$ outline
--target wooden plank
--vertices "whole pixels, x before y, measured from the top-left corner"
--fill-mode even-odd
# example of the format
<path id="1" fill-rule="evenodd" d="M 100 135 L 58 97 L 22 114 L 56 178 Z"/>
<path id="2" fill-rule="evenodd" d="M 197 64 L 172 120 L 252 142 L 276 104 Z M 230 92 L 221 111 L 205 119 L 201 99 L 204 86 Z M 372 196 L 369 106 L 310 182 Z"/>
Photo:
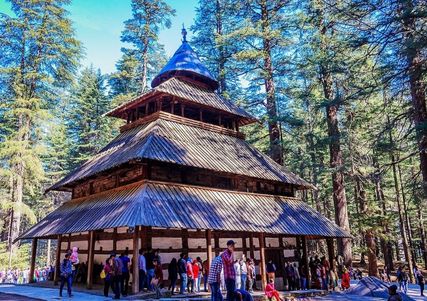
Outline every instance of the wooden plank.
<path id="1" fill-rule="evenodd" d="M 58 285 L 59 278 L 59 274 L 61 257 L 61 249 L 62 239 L 62 235 L 58 235 L 57 241 L 56 254 L 55 268 L 54 275 L 54 285 Z"/>
<path id="2" fill-rule="evenodd" d="M 68 236 L 68 247 L 67 245 L 68 250 L 71 250 L 71 232 Z"/>
<path id="3" fill-rule="evenodd" d="M 34 283 L 35 282 L 34 280 L 35 264 L 36 260 L 37 244 L 38 240 L 37 238 L 33 238 L 32 240 L 31 253 L 30 267 L 29 276 L 29 281 L 30 283 Z"/>
<path id="4" fill-rule="evenodd" d="M 265 246 L 264 235 L 263 233 L 259 233 L 258 237 L 259 241 L 260 251 L 260 270 L 262 286 L 262 290 L 264 291 L 266 286 L 267 281 L 266 272 Z"/>
<path id="5" fill-rule="evenodd" d="M 132 267 L 132 292 L 135 294 L 139 292 L 139 274 L 138 261 L 140 244 L 139 241 L 140 237 L 139 236 L 139 226 L 136 226 L 133 235 L 133 255 L 132 262 L 133 260 Z"/>
<path id="6" fill-rule="evenodd" d="M 94 258 L 94 251 L 95 239 L 95 235 L 94 231 L 89 231 L 88 248 L 88 253 L 87 274 L 87 278 L 86 285 L 87 289 L 92 289 L 93 285 L 93 278 Z"/>
<path id="7" fill-rule="evenodd" d="M 140 233 L 139 233 L 141 241 L 141 249 L 143 249 L 143 251 L 147 251 L 148 247 L 147 246 L 147 227 L 143 226 L 140 229 Z"/>

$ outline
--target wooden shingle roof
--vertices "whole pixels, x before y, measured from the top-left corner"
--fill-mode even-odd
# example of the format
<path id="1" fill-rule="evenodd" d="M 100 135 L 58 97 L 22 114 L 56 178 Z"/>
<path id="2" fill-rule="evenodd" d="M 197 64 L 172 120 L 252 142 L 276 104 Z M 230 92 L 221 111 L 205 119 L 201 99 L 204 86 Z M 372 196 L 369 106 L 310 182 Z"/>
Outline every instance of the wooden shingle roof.
<path id="1" fill-rule="evenodd" d="M 95 156 L 76 169 L 63 179 L 51 187 L 49 190 L 54 190 L 97 174 L 133 160 L 143 159 L 152 160 L 205 169 L 215 171 L 247 176 L 260 179 L 284 182 L 295 185 L 301 188 L 313 188 L 312 185 L 275 162 L 242 139 L 221 133 L 185 124 L 185 118 L 181 118 L 183 123 L 178 121 L 162 119 L 170 115 L 162 112 L 156 120 L 128 130 L 120 134 L 109 144 Z"/>
<path id="2" fill-rule="evenodd" d="M 351 237 L 348 233 L 310 207 L 305 203 L 295 198 L 271 195 L 239 192 L 195 186 L 160 182 L 144 181 L 102 193 L 68 201 L 51 213 L 21 236 L 20 239 L 51 236 L 60 234 L 73 233 L 119 227 L 148 226 L 170 228 L 195 229 L 208 229 L 229 231 L 258 232 L 277 234 L 312 236 L 317 238 L 324 237 Z"/>
<path id="3" fill-rule="evenodd" d="M 118 117 L 126 110 L 138 104 L 144 100 L 144 98 L 148 98 L 160 94 L 165 94 L 177 97 L 184 100 L 198 104 L 202 106 L 212 108 L 231 114 L 236 115 L 242 118 L 241 124 L 248 124 L 256 121 L 256 118 L 251 115 L 231 101 L 229 101 L 213 91 L 190 82 L 176 77 L 172 77 L 144 94 L 137 97 L 119 106 L 106 114 L 107 116 Z"/>

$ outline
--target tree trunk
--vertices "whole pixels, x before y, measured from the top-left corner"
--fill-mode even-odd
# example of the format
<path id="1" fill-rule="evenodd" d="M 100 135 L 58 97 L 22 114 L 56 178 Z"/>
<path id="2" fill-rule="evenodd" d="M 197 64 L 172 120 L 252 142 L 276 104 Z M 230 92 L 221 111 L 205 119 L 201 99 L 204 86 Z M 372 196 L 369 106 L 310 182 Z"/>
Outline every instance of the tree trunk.
<path id="1" fill-rule="evenodd" d="M 268 30 L 270 26 L 267 6 L 267 2 L 263 1 L 261 4 L 261 16 L 263 36 L 263 46 L 264 62 L 263 66 L 264 76 L 264 83 L 266 94 L 266 106 L 268 118 L 269 141 L 270 147 L 270 157 L 279 164 L 283 165 L 283 151 L 280 139 L 280 131 L 278 126 L 275 87 L 273 76 L 273 69 L 271 52 L 272 48 L 271 40 L 268 36 Z"/>
<path id="2" fill-rule="evenodd" d="M 399 164 L 397 164 L 398 173 L 399 175 L 399 179 L 402 197 L 403 209 L 404 218 L 406 230 L 407 230 L 408 240 L 411 252 L 412 260 L 412 261 L 415 266 L 416 258 L 416 254 L 415 249 L 413 243 L 412 227 L 411 226 L 408 213 L 406 197 L 402 176 L 401 168 Z"/>
<path id="3" fill-rule="evenodd" d="M 415 17 L 413 14 L 414 5 L 412 0 L 401 0 L 400 9 L 404 12 L 402 16 L 404 37 L 405 35 L 405 41 L 403 45 L 406 45 L 405 50 L 411 95 L 413 111 L 412 112 L 412 117 L 415 127 L 420 159 L 420 170 L 422 175 L 423 181 L 422 185 L 424 194 L 424 204 L 427 198 L 427 121 L 426 90 L 426 85 L 423 77 L 424 61 L 420 44 L 416 39 L 415 34 L 417 31 L 417 26 Z"/>
<path id="4" fill-rule="evenodd" d="M 426 237 L 424 228 L 423 217 L 422 206 L 418 206 L 417 212 L 418 218 L 418 229 L 420 237 L 421 240 L 420 245 L 421 250 L 424 263 L 424 266 L 427 270 L 427 258 L 426 241 Z"/>
<path id="5" fill-rule="evenodd" d="M 408 241 L 404 219 L 403 212 L 403 207 L 401 203 L 400 194 L 399 184 L 398 180 L 396 164 L 392 163 L 392 167 L 394 182 L 396 197 L 396 202 L 398 207 L 398 211 L 400 227 L 403 247 L 406 260 L 408 262 L 409 272 L 410 281 L 413 282 L 414 278 L 413 271 L 413 265 L 410 247 Z M 396 159 L 393 153 L 390 154 L 391 161 L 396 163 Z M 390 143 L 393 143 L 391 133 L 389 130 Z"/>
<path id="6" fill-rule="evenodd" d="M 226 84 L 225 67 L 226 59 L 225 54 L 225 50 L 223 44 L 221 43 L 218 48 L 219 57 L 218 58 L 218 80 L 219 86 L 218 90 L 221 94 L 225 92 L 226 90 Z M 216 32 L 218 36 L 222 36 L 222 13 L 221 4 L 219 0 L 216 0 L 216 21 L 217 25 Z"/>
<path id="7" fill-rule="evenodd" d="M 378 278 L 379 278 L 378 265 L 378 263 L 376 253 L 376 245 L 375 238 L 373 234 L 372 230 L 369 230 L 365 232 L 365 239 L 367 247 L 368 253 L 368 261 L 369 263 L 368 268 L 368 272 L 369 276 L 374 276 Z"/>

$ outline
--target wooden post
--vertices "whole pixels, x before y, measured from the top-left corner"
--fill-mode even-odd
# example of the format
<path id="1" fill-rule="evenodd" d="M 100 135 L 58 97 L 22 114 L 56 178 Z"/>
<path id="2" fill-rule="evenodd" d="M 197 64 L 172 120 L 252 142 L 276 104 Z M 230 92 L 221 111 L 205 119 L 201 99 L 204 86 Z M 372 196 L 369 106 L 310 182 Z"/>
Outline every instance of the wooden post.
<path id="1" fill-rule="evenodd" d="M 69 250 L 71 250 L 71 232 L 68 236 L 67 252 Z"/>
<path id="2" fill-rule="evenodd" d="M 29 281 L 30 283 L 34 283 L 34 279 L 35 265 L 36 259 L 37 243 L 38 239 L 37 238 L 33 238 L 32 242 L 31 253 L 30 269 L 29 274 Z"/>
<path id="3" fill-rule="evenodd" d="M 88 248 L 88 255 L 87 274 L 87 289 L 92 289 L 93 279 L 94 256 L 95 234 L 94 231 L 89 231 Z"/>
<path id="4" fill-rule="evenodd" d="M 258 239 L 259 237 L 260 255 L 260 270 L 262 286 L 262 290 L 264 291 L 266 286 L 267 279 L 266 274 L 266 269 L 265 254 L 265 250 L 264 233 L 259 233 Z"/>
<path id="5" fill-rule="evenodd" d="M 208 229 L 207 231 L 206 229 L 206 237 L 207 255 L 208 269 L 210 269 L 210 266 L 213 258 L 212 253 L 212 231 Z"/>
<path id="6" fill-rule="evenodd" d="M 220 113 L 218 117 L 218 122 L 221 127 L 222 124 L 222 117 Z"/>
<path id="7" fill-rule="evenodd" d="M 185 105 L 181 103 L 181 116 L 184 117 L 185 117 Z"/>
<path id="8" fill-rule="evenodd" d="M 139 243 L 139 226 L 135 226 L 135 228 L 133 238 L 133 256 L 132 261 L 133 259 L 132 268 L 132 292 L 135 294 L 139 292 L 139 272 L 138 261 L 140 244 Z"/>
<path id="9" fill-rule="evenodd" d="M 117 252 L 117 227 L 113 229 L 113 252 Z"/>
<path id="10" fill-rule="evenodd" d="M 254 259 L 255 256 L 254 253 L 255 255 L 254 250 L 253 235 L 253 233 L 250 233 L 249 239 L 250 251 L 250 258 L 253 259 Z"/>
<path id="11" fill-rule="evenodd" d="M 202 121 L 203 121 L 203 111 L 201 108 L 199 111 L 199 120 Z"/>
<path id="12" fill-rule="evenodd" d="M 54 275 L 54 285 L 57 285 L 59 280 L 60 270 L 61 252 L 62 239 L 62 235 L 58 235 L 57 241 L 56 256 L 55 266 Z"/>
<path id="13" fill-rule="evenodd" d="M 311 283 L 311 278 L 309 265 L 308 254 L 307 244 L 307 240 L 305 236 L 302 236 L 301 239 L 302 243 L 302 247 L 303 255 L 302 254 L 303 259 L 303 263 L 305 266 L 305 272 L 307 279 L 307 288 L 310 289 Z"/>
<path id="14" fill-rule="evenodd" d="M 220 252 L 219 239 L 218 232 L 214 232 L 214 241 L 215 251 L 215 255 L 218 256 Z"/>
<path id="15" fill-rule="evenodd" d="M 328 250 L 328 255 L 329 259 L 330 267 L 333 268 L 335 255 L 334 252 L 334 243 L 333 238 L 328 238 L 326 239 Z"/>
<path id="16" fill-rule="evenodd" d="M 183 252 L 187 254 L 188 255 L 189 244 L 188 243 L 188 238 L 189 236 L 188 231 L 187 229 L 183 229 L 182 232 L 182 246 Z"/>

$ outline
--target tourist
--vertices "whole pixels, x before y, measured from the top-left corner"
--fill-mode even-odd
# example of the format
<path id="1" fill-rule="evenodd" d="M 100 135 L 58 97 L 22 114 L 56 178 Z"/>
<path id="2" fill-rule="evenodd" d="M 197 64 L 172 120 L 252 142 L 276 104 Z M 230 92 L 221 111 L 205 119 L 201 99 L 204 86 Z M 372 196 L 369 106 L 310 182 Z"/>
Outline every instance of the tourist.
<path id="1" fill-rule="evenodd" d="M 71 263 L 72 263 L 73 279 L 74 280 L 76 276 L 79 262 L 78 249 L 77 247 L 73 247 L 72 250 L 70 257 Z"/>
<path id="2" fill-rule="evenodd" d="M 113 267 L 113 284 L 114 298 L 112 299 L 119 299 L 120 297 L 120 287 L 122 276 L 123 265 L 121 259 L 117 258 L 115 253 L 112 253 L 111 255 Z"/>
<path id="3" fill-rule="evenodd" d="M 294 289 L 294 277 L 295 275 L 294 270 L 291 263 L 286 262 L 285 265 L 284 274 L 286 279 L 287 287 L 288 290 L 291 291 Z"/>
<path id="4" fill-rule="evenodd" d="M 247 259 L 246 263 L 247 271 L 248 290 L 251 294 L 253 291 L 253 286 L 255 279 L 255 268 L 252 260 L 251 259 Z"/>
<path id="5" fill-rule="evenodd" d="M 160 251 L 158 248 L 154 253 L 153 261 L 154 260 L 156 260 L 158 263 L 159 264 L 161 265 L 162 261 L 161 260 Z"/>
<path id="6" fill-rule="evenodd" d="M 299 271 L 300 277 L 300 289 L 302 290 L 306 290 L 307 288 L 307 280 L 306 267 L 303 263 L 300 267 Z"/>
<path id="7" fill-rule="evenodd" d="M 206 292 L 208 291 L 208 286 L 207 288 L 208 282 L 209 268 L 209 264 L 208 260 L 205 260 L 202 265 L 203 269 L 204 288 L 205 293 Z"/>
<path id="8" fill-rule="evenodd" d="M 139 251 L 138 265 L 139 273 L 139 291 L 142 291 L 146 285 L 146 278 L 147 274 L 146 265 L 146 260 L 144 254 L 143 256 L 143 251 L 141 248 Z"/>
<path id="9" fill-rule="evenodd" d="M 274 280 L 272 279 L 270 279 L 268 284 L 267 284 L 265 289 L 265 293 L 269 300 L 270 300 L 274 297 L 276 300 L 277 301 L 282 301 L 282 298 L 280 298 L 279 292 L 275 289 L 274 284 Z"/>
<path id="10" fill-rule="evenodd" d="M 155 255 L 152 250 L 153 249 L 149 249 L 149 250 L 145 255 L 146 260 L 147 276 L 147 280 L 148 290 L 154 291 L 154 287 L 151 285 L 151 281 L 154 277 L 154 263 Z"/>
<path id="11" fill-rule="evenodd" d="M 194 290 L 195 292 L 199 292 L 200 290 L 200 284 L 198 287 L 197 281 L 198 283 L 200 269 L 199 264 L 197 260 L 198 259 L 195 259 L 192 264 L 193 280 L 193 286 L 195 287 Z"/>
<path id="12" fill-rule="evenodd" d="M 192 259 L 190 258 L 188 258 L 186 263 L 187 279 L 187 292 L 190 293 L 190 292 L 193 293 L 194 289 L 194 277 Z"/>
<path id="13" fill-rule="evenodd" d="M 397 293 L 397 287 L 396 285 L 392 285 L 388 288 L 389 294 L 389 299 L 388 297 L 387 301 L 402 301 L 402 300 L 401 296 Z"/>
<path id="14" fill-rule="evenodd" d="M 300 275 L 297 263 L 295 262 L 293 266 L 294 274 L 294 281 L 293 286 L 294 284 L 294 289 L 299 290 L 300 288 Z"/>
<path id="15" fill-rule="evenodd" d="M 272 260 L 270 259 L 267 263 L 266 268 L 268 279 L 269 282 L 271 279 L 275 280 L 275 277 L 276 267 Z"/>
<path id="16" fill-rule="evenodd" d="M 330 264 L 326 257 L 322 257 L 322 262 L 321 260 L 322 268 L 322 281 L 323 288 L 324 290 L 328 290 L 328 286 L 330 273 Z"/>
<path id="17" fill-rule="evenodd" d="M 241 269 L 241 284 L 240 289 L 245 290 L 246 290 L 247 277 L 248 271 L 246 263 L 246 259 L 245 255 L 242 255 L 242 257 L 239 261 L 239 262 Z"/>
<path id="18" fill-rule="evenodd" d="M 172 295 L 174 294 L 175 290 L 176 283 L 178 275 L 178 269 L 177 262 L 176 258 L 173 258 L 170 263 L 168 267 L 168 278 L 170 282 L 170 284 L 168 290 L 170 290 Z"/>
<path id="19" fill-rule="evenodd" d="M 341 286 L 344 291 L 350 287 L 350 275 L 346 267 L 344 265 L 343 270 L 341 282 Z"/>
<path id="20" fill-rule="evenodd" d="M 241 288 L 241 268 L 240 264 L 238 260 L 235 260 L 234 264 L 234 268 L 236 277 L 235 287 L 239 289 Z"/>
<path id="21" fill-rule="evenodd" d="M 212 261 L 210 269 L 208 273 L 208 283 L 211 289 L 211 301 L 222 301 L 223 299 L 220 287 L 220 277 L 223 266 L 222 258 L 221 256 L 217 256 Z"/>
<path id="22" fill-rule="evenodd" d="M 111 287 L 111 288 L 114 293 L 113 280 L 113 261 L 111 255 L 106 261 L 104 267 L 103 266 L 104 280 L 104 296 L 107 297 L 108 297 L 109 288 Z"/>
<path id="23" fill-rule="evenodd" d="M 234 255 L 235 243 L 232 239 L 227 242 L 227 247 L 223 252 L 221 255 L 223 263 L 224 280 L 227 292 L 227 301 L 229 301 L 233 299 L 235 291 L 236 277 L 236 275 L 234 267 Z"/>
<path id="24" fill-rule="evenodd" d="M 202 260 L 199 256 L 198 258 L 197 256 L 196 263 L 198 267 L 198 273 L 196 281 L 196 291 L 199 292 L 201 291 L 201 281 L 203 274 L 203 269 Z"/>
<path id="25" fill-rule="evenodd" d="M 61 281 L 59 295 L 61 298 L 63 289 L 65 283 L 67 283 L 67 288 L 68 296 L 71 297 L 72 295 L 72 282 L 73 276 L 72 263 L 70 259 L 70 254 L 66 253 L 63 261 L 60 266 L 60 273 Z"/>
<path id="26" fill-rule="evenodd" d="M 187 280 L 186 261 L 186 254 L 182 253 L 180 254 L 180 258 L 178 262 L 178 272 L 180 276 L 180 294 L 184 294 L 185 293 L 185 289 L 187 285 Z"/>
<path id="27" fill-rule="evenodd" d="M 397 274 L 396 274 L 399 285 L 399 290 L 405 293 L 406 295 L 407 291 L 407 284 L 408 278 L 407 274 L 404 269 L 404 267 L 400 266 L 398 269 Z"/>
<path id="28" fill-rule="evenodd" d="M 125 252 L 121 254 L 119 258 L 122 262 L 122 274 L 120 286 L 121 290 L 121 294 L 124 296 L 128 296 L 128 291 L 130 275 L 129 269 L 130 267 L 130 260 L 128 256 L 128 250 L 125 251 Z"/>
<path id="29" fill-rule="evenodd" d="M 335 265 L 334 265 L 330 271 L 330 285 L 332 290 L 335 290 L 338 286 L 338 278 L 337 269 Z"/>
<path id="30" fill-rule="evenodd" d="M 424 296 L 423 292 L 424 290 L 425 282 L 424 277 L 421 270 L 416 266 L 414 268 L 414 274 L 418 284 L 420 286 L 420 290 L 421 296 Z"/>
<path id="31" fill-rule="evenodd" d="M 152 278 L 152 282 L 151 284 L 154 289 L 156 293 L 156 298 L 159 299 L 161 295 L 160 290 L 161 287 L 162 289 L 163 281 L 163 272 L 162 265 L 156 260 L 158 259 L 154 259 L 153 263 L 154 267 L 154 277 Z"/>
<path id="32" fill-rule="evenodd" d="M 249 294 L 246 290 L 236 289 L 234 293 L 234 297 L 233 300 L 238 301 L 253 301 L 253 299 L 250 293 Z"/>

